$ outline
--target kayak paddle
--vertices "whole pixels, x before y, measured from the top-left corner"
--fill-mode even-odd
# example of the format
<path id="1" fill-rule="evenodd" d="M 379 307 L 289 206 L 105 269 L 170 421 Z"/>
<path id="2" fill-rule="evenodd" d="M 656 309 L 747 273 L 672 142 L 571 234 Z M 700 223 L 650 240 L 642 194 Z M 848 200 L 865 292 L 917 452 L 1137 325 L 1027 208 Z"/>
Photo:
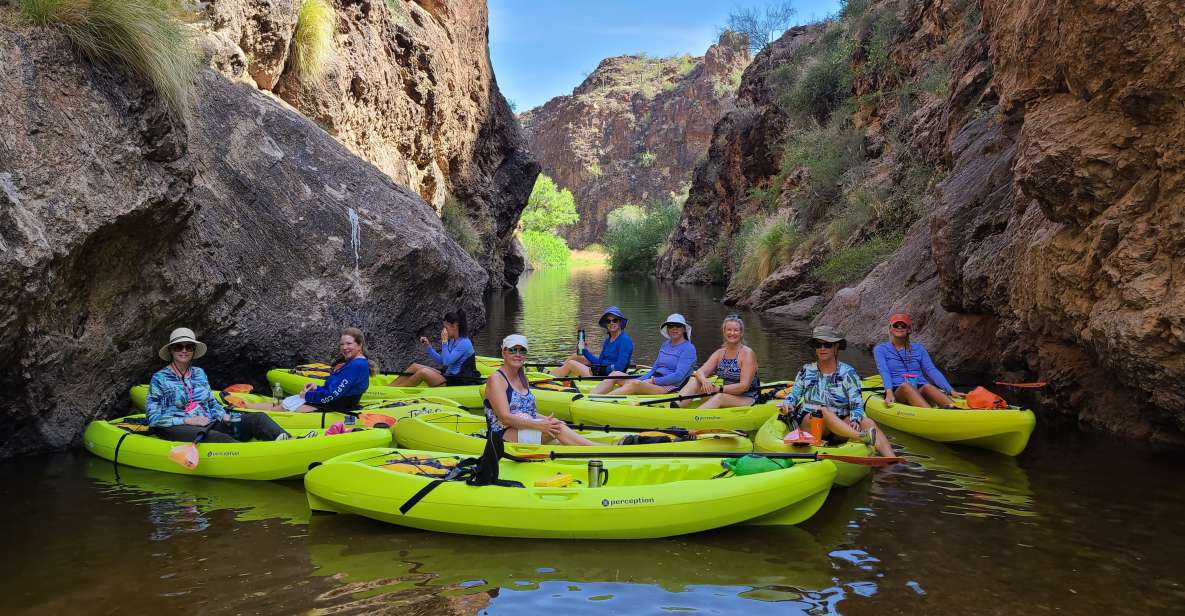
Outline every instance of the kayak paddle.
<path id="1" fill-rule="evenodd" d="M 767 453 L 687 451 L 683 452 L 639 452 L 617 451 L 585 452 L 562 452 L 552 451 L 548 453 L 526 454 L 516 454 L 516 456 L 529 460 L 577 459 L 588 458 L 737 458 L 753 455 L 775 459 L 830 460 L 868 466 L 881 467 L 904 462 L 903 458 L 895 456 L 890 457 L 876 456 L 853 456 L 815 452 L 789 453 L 771 452 Z"/>

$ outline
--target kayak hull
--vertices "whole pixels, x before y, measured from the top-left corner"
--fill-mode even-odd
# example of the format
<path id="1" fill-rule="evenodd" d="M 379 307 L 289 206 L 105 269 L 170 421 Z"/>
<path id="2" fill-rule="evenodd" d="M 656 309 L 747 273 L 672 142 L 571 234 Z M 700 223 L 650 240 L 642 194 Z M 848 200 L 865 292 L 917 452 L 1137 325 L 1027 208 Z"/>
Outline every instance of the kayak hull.
<path id="1" fill-rule="evenodd" d="M 587 397 L 571 401 L 571 416 L 576 423 L 598 425 L 613 425 L 650 428 L 662 428 L 674 426 L 689 429 L 704 429 L 711 428 L 750 431 L 756 430 L 771 416 L 777 413 L 777 407 L 774 403 L 756 404 L 752 406 L 701 410 L 697 408 L 672 408 L 667 404 L 646 405 L 638 404 L 641 399 L 630 397 L 615 399 Z"/>
<path id="2" fill-rule="evenodd" d="M 1019 455 L 1026 447 L 1036 423 L 1035 414 L 1029 409 L 950 409 L 914 407 L 899 403 L 887 406 L 882 395 L 873 393 L 865 397 L 865 411 L 874 421 L 897 430 L 939 442 L 977 447 L 1012 456 Z M 871 377 L 863 382 L 863 387 L 879 387 L 881 383 L 880 377 Z"/>
<path id="3" fill-rule="evenodd" d="M 198 443 L 199 464 L 191 470 L 169 459 L 169 451 L 185 442 L 168 441 L 139 433 L 133 433 L 114 425 L 127 417 L 109 421 L 99 420 L 90 423 L 82 436 L 84 447 L 92 454 L 121 465 L 183 475 L 234 479 L 271 480 L 298 477 L 306 473 L 310 465 L 356 450 L 383 446 L 390 443 L 391 431 L 387 429 L 363 429 L 348 433 L 308 438 L 294 438 L 283 441 L 256 441 L 237 443 Z M 294 429 L 280 424 L 287 430 Z"/>
<path id="4" fill-rule="evenodd" d="M 786 445 L 783 439 L 789 431 L 787 425 L 775 415 L 769 418 L 756 433 L 753 439 L 757 453 L 801 453 L 810 452 L 852 456 L 874 456 L 873 448 L 859 441 L 851 441 L 835 446 L 825 446 L 819 447 Z M 871 466 L 834 461 L 837 468 L 836 485 L 844 487 L 852 486 L 870 475 Z"/>
<path id="5" fill-rule="evenodd" d="M 710 479 L 720 473 L 719 459 L 604 460 L 609 479 L 602 487 L 535 487 L 535 481 L 566 473 L 583 480 L 587 473 L 586 460 L 564 460 L 526 464 L 503 460 L 500 467 L 501 479 L 520 481 L 525 487 L 471 486 L 459 481 L 443 482 L 403 513 L 399 509 L 433 480 L 423 476 L 390 471 L 381 467 L 386 458 L 397 460 L 401 456 L 457 457 L 453 454 L 387 449 L 374 449 L 343 455 L 315 468 L 304 477 L 311 510 L 357 514 L 393 524 L 440 532 L 489 536 L 576 539 L 627 539 L 654 538 L 692 533 L 751 520 L 777 512 L 795 519 L 807 519 L 819 509 L 835 476 L 834 465 L 826 461 L 798 464 L 788 469 L 739 477 Z"/>

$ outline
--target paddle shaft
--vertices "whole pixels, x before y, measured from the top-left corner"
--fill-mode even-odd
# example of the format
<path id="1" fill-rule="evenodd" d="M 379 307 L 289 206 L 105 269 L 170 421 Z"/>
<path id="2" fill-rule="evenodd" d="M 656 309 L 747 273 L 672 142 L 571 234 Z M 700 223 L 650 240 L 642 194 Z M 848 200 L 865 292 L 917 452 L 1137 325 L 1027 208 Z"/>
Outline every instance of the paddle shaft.
<path id="1" fill-rule="evenodd" d="M 639 405 L 649 405 L 673 402 L 709 397 L 721 392 L 720 391 L 712 393 L 691 394 L 687 395 L 641 401 L 638 402 Z M 773 384 L 758 387 L 757 390 L 760 391 L 784 388 L 787 383 L 781 383 Z"/>
<path id="2" fill-rule="evenodd" d="M 562 452 L 552 451 L 548 454 L 537 454 L 553 459 L 614 458 L 736 458 L 753 455 L 774 459 L 830 460 L 870 466 L 886 466 L 904 461 L 901 457 L 852 456 L 814 452 L 809 453 L 773 452 L 709 452 L 705 451 L 667 452 Z"/>

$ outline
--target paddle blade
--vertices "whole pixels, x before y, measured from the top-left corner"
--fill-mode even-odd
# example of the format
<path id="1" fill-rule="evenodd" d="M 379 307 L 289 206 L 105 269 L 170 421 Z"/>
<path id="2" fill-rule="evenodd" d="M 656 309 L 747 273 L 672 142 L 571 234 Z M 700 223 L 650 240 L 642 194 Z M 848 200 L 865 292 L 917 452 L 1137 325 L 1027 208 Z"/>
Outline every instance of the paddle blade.
<path id="1" fill-rule="evenodd" d="M 904 458 L 894 456 L 890 457 L 872 456 L 853 456 L 822 453 L 816 453 L 817 459 L 826 459 L 860 465 L 879 467 L 891 466 L 895 464 L 905 462 Z"/>
<path id="2" fill-rule="evenodd" d="M 247 408 L 247 403 L 243 399 L 233 395 L 229 395 L 224 398 L 225 402 L 231 406 L 237 408 Z"/>
<path id="3" fill-rule="evenodd" d="M 253 387 L 251 384 L 239 383 L 227 386 L 224 391 L 228 393 L 250 393 L 253 391 Z"/>
<path id="4" fill-rule="evenodd" d="M 380 413 L 361 413 L 359 416 L 362 422 L 366 427 L 371 428 L 382 426 L 386 428 L 393 428 L 396 424 L 396 418 Z"/>
<path id="5" fill-rule="evenodd" d="M 169 459 L 187 469 L 193 469 L 197 467 L 200 459 L 197 447 L 195 443 L 187 443 L 177 446 L 171 449 L 168 455 Z"/>

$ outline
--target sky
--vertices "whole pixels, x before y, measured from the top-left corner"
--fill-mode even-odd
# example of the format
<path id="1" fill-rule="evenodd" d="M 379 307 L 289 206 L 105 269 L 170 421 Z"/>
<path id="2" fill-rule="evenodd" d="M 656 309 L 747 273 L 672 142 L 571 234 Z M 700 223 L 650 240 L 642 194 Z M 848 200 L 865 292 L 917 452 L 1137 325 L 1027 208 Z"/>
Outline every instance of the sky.
<path id="1" fill-rule="evenodd" d="M 716 41 L 719 28 L 726 23 L 729 12 L 736 7 L 764 6 L 767 2 L 760 0 L 488 0 L 490 51 L 498 86 L 519 113 L 542 104 L 553 97 L 568 94 L 606 57 L 642 52 L 654 56 L 691 55 L 700 56 Z M 840 0 L 794 0 L 797 24 L 816 21 L 838 12 Z"/>

